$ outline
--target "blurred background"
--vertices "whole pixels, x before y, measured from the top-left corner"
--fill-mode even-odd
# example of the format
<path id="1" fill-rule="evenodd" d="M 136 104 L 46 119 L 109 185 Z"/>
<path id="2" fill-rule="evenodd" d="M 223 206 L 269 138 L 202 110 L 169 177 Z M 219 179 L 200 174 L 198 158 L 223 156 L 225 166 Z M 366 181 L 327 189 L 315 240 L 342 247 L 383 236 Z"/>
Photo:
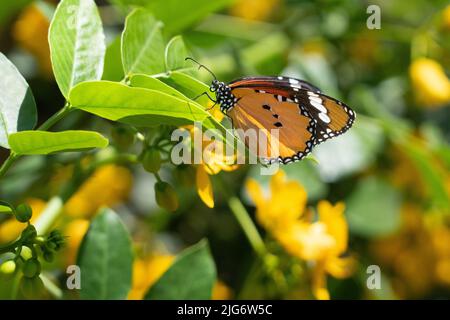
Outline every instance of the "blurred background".
<path id="1" fill-rule="evenodd" d="M 226 82 L 247 75 L 285 75 L 307 80 L 352 107 L 357 113 L 356 124 L 346 134 L 321 145 L 312 152 L 318 163 L 308 160 L 282 167 L 286 181 L 261 175 L 258 166 L 220 167 L 199 176 L 198 169 L 164 164 L 161 174 L 175 185 L 178 202 L 176 210 L 171 212 L 156 205 L 153 186 L 156 179 L 139 166 L 108 165 L 99 169 L 67 202 L 59 227 L 69 237 L 67 246 L 57 260 L 45 267 L 55 281 L 63 279 L 65 266 L 74 263 L 78 247 L 92 217 L 102 205 L 111 206 L 119 213 L 131 234 L 136 251 L 131 299 L 141 299 L 144 292 L 167 268 L 181 249 L 207 236 L 220 278 L 214 289 L 214 298 L 271 298 L 294 299 L 323 298 L 346 299 L 450 299 L 450 79 L 450 7 L 447 1 L 363 1 L 241 0 L 193 1 L 193 7 L 178 1 L 113 0 L 97 1 L 108 43 L 103 79 L 120 81 L 123 77 L 120 55 L 120 34 L 130 5 L 146 6 L 163 22 L 166 37 L 181 34 L 193 55 L 215 72 L 218 78 Z M 17 0 L 0 2 L 0 50 L 13 62 L 28 81 L 36 99 L 40 124 L 65 104 L 52 74 L 47 37 L 49 23 L 58 1 Z M 37 213 L 71 176 L 74 163 L 81 154 L 23 158 L 0 184 L 0 198 L 12 201 L 27 201 Z M 225 188 L 239 197 L 254 220 L 271 258 L 262 267 L 224 198 Z M 112 138 L 117 125 L 83 113 L 73 113 L 57 129 L 79 128 L 94 129 Z M 300 236 L 283 225 L 275 231 L 267 225 L 276 214 L 283 216 L 292 211 L 292 215 L 311 216 L 308 229 Z M 13 221 L 0 220 L 0 244 L 15 238 L 22 227 Z M 368 265 L 379 265 L 382 274 L 380 290 L 369 290 L 366 285 Z M 369 29 L 366 23 L 371 14 L 366 11 L 370 4 L 379 5 L 381 16 L 380 29 Z M 317 253 L 331 237 L 337 247 L 326 259 Z M 304 235 L 312 253 L 295 250 L 295 242 Z M 202 181 L 214 190 L 214 195 L 196 195 Z M 318 221 L 339 231 L 324 236 Z M 326 221 L 329 211 L 344 217 L 338 221 Z M 7 157 L 7 150 L 0 149 L 0 163 Z M 203 72 L 201 80 L 209 83 L 212 78 Z M 329 280 L 324 290 L 324 276 Z"/>

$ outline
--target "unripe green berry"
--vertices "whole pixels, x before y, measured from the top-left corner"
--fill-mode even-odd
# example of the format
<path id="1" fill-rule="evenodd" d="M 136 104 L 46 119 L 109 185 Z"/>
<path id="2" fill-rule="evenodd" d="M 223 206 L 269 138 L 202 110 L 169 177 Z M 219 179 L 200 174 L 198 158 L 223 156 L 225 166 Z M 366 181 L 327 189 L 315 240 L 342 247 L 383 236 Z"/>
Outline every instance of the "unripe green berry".
<path id="1" fill-rule="evenodd" d="M 27 222 L 31 219 L 32 213 L 32 208 L 27 204 L 21 204 L 17 206 L 15 210 L 15 216 L 18 221 L 23 223 Z"/>
<path id="2" fill-rule="evenodd" d="M 12 260 L 8 260 L 1 264 L 0 268 L 0 272 L 7 275 L 14 273 L 16 269 L 16 263 Z"/>
<path id="3" fill-rule="evenodd" d="M 160 170 L 161 166 L 161 157 L 160 152 L 156 149 L 152 148 L 145 150 L 142 156 L 142 164 L 145 170 L 151 173 L 156 173 Z"/>
<path id="4" fill-rule="evenodd" d="M 155 196 L 157 204 L 161 207 L 167 210 L 172 212 L 176 210 L 178 207 L 178 198 L 176 193 L 173 187 L 167 183 L 165 182 L 160 181 L 155 184 Z"/>
<path id="5" fill-rule="evenodd" d="M 27 246 L 22 246 L 20 254 L 21 256 L 25 261 L 31 259 L 32 257 L 32 250 Z"/>
<path id="6" fill-rule="evenodd" d="M 25 262 L 22 268 L 22 270 L 24 277 L 31 278 L 33 278 L 39 275 L 41 271 L 41 267 L 40 262 L 36 259 L 30 259 Z"/>

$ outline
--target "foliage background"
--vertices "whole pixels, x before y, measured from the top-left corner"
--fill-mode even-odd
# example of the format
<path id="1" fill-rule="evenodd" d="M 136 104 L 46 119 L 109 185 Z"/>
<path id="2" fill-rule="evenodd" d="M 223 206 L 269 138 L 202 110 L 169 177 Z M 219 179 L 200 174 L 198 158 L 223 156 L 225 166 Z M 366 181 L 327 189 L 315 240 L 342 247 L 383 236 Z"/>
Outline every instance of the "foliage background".
<path id="1" fill-rule="evenodd" d="M 318 163 L 307 160 L 282 168 L 298 193 L 277 194 L 272 188 L 271 212 L 265 212 L 258 204 L 257 185 L 268 191 L 268 177 L 260 176 L 258 167 L 219 168 L 220 173 L 200 176 L 202 168 L 177 168 L 166 162 L 156 176 L 145 171 L 139 163 L 118 158 L 108 164 L 97 167 L 66 202 L 56 226 L 68 236 L 66 248 L 52 263 L 44 263 L 45 292 L 36 294 L 36 298 L 143 298 L 184 298 L 196 291 L 201 298 L 208 298 L 208 284 L 186 293 L 175 292 L 181 287 L 180 278 L 186 277 L 211 279 L 214 283 L 213 298 L 278 298 L 293 299 L 328 298 L 374 299 L 449 298 L 450 278 L 450 227 L 449 214 L 450 174 L 449 123 L 450 84 L 448 73 L 450 66 L 450 10 L 445 1 L 336 1 L 255 0 L 179 1 L 114 0 L 97 2 L 107 43 L 102 79 L 120 81 L 124 78 L 120 50 L 120 37 L 126 16 L 133 7 L 146 7 L 156 20 L 163 21 L 161 45 L 180 33 L 190 53 L 215 72 L 219 79 L 227 81 L 246 75 L 288 75 L 307 80 L 353 107 L 358 115 L 355 126 L 345 135 L 320 146 L 313 153 Z M 108 148 L 87 153 L 67 153 L 21 158 L 0 183 L 0 199 L 15 203 L 27 202 L 33 207 L 33 220 L 76 174 L 76 167 L 89 164 L 92 159 L 107 159 L 112 154 L 138 155 L 142 149 L 141 140 L 123 149 L 117 134 L 131 128 L 76 110 L 54 127 L 53 131 L 76 129 L 100 132 L 112 141 Z M 42 124 L 66 103 L 54 77 L 47 38 L 49 25 L 58 1 L 19 1 L 0 3 L 0 49 L 14 64 L 29 83 L 38 107 L 38 124 Z M 278 233 L 289 235 L 289 225 L 273 232 L 264 222 L 269 215 L 284 216 L 295 208 L 294 199 L 304 199 L 307 203 L 291 214 L 315 215 L 324 201 L 345 203 L 345 226 L 339 221 L 331 224 L 349 232 L 345 253 L 354 262 L 352 270 L 338 279 L 329 276 L 326 292 L 317 291 L 320 260 L 292 248 L 293 238 L 281 239 Z M 66 266 L 75 263 L 80 243 L 89 225 L 104 231 L 109 222 L 113 225 L 106 234 L 91 232 L 77 260 L 101 275 L 90 273 L 92 288 L 79 293 L 64 289 Z M 253 227 L 237 219 L 240 211 L 248 211 L 264 241 L 263 255 L 246 237 Z M 0 222 L 0 243 L 12 241 L 24 227 L 5 215 Z M 185 254 L 178 262 L 151 290 L 147 290 L 167 269 L 181 250 L 198 242 L 207 237 L 217 273 L 217 279 L 204 241 Z M 381 290 L 368 290 L 366 267 L 373 264 L 379 265 L 383 274 Z M 381 9 L 381 30 L 369 30 L 366 26 L 368 4 L 378 4 Z M 95 281 L 105 273 L 110 274 L 106 282 L 123 284 L 123 290 L 106 286 L 105 292 L 95 292 Z M 176 195 L 166 189 L 157 191 L 163 199 L 156 203 L 154 184 L 161 178 L 174 186 Z M 320 231 L 305 240 L 317 252 L 327 239 Z M 148 136 L 165 137 L 171 132 L 163 125 L 143 132 Z M 1 281 L 0 296 L 10 299 L 14 291 L 8 281 Z M 94 261 L 99 252 L 111 263 L 102 271 Z M 154 74 L 148 68 L 164 57 L 157 57 L 136 72 Z M 211 79 L 208 73 L 189 71 L 207 84 Z M 191 98 L 200 93 L 178 85 L 178 89 Z M 107 237 L 111 248 L 95 247 L 102 237 Z M 115 210 L 125 228 L 108 209 L 97 211 L 105 205 Z M 138 38 L 148 32 L 138 26 L 134 34 Z M 0 148 L 1 163 L 8 155 L 8 150 Z M 188 269 L 201 270 L 199 274 L 189 275 Z M 134 258 L 134 265 L 119 262 Z M 291 204 L 286 208 L 277 208 L 281 202 Z M 307 220 L 309 228 L 316 220 Z"/>

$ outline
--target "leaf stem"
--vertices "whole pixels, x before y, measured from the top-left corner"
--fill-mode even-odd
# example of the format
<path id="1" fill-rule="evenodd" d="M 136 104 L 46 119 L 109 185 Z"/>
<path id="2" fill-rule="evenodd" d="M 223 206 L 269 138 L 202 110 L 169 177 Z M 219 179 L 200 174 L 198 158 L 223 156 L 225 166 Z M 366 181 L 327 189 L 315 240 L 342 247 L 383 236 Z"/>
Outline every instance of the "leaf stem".
<path id="1" fill-rule="evenodd" d="M 71 111 L 69 103 L 66 103 L 64 107 L 57 112 L 44 122 L 37 130 L 44 131 L 48 130 Z M 9 169 L 21 156 L 16 154 L 12 151 L 9 156 L 1 166 L 0 169 L 0 179 L 4 176 Z"/>

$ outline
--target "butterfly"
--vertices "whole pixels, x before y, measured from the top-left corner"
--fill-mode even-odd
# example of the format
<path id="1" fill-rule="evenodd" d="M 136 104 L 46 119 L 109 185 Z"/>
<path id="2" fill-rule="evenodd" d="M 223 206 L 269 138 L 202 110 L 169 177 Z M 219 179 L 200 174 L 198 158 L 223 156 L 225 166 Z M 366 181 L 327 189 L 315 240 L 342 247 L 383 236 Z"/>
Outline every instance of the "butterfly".
<path id="1" fill-rule="evenodd" d="M 210 70 L 193 59 L 189 58 L 210 72 L 215 77 L 210 86 L 210 91 L 215 93 L 217 99 L 213 100 L 207 92 L 203 93 L 207 95 L 215 104 L 219 104 L 222 112 L 230 118 L 234 129 L 241 129 L 241 133 L 251 129 L 268 131 L 278 129 L 277 142 L 277 153 L 271 153 L 269 148 L 257 149 L 258 156 L 267 163 L 279 162 L 285 164 L 301 160 L 311 152 L 313 147 L 327 140 L 340 135 L 347 131 L 354 124 L 356 114 L 349 106 L 338 100 L 322 93 L 320 89 L 305 81 L 289 77 L 245 77 L 226 83 L 219 81 Z M 274 144 L 273 140 L 268 139 L 268 144 Z M 248 139 L 243 139 L 248 147 Z"/>

